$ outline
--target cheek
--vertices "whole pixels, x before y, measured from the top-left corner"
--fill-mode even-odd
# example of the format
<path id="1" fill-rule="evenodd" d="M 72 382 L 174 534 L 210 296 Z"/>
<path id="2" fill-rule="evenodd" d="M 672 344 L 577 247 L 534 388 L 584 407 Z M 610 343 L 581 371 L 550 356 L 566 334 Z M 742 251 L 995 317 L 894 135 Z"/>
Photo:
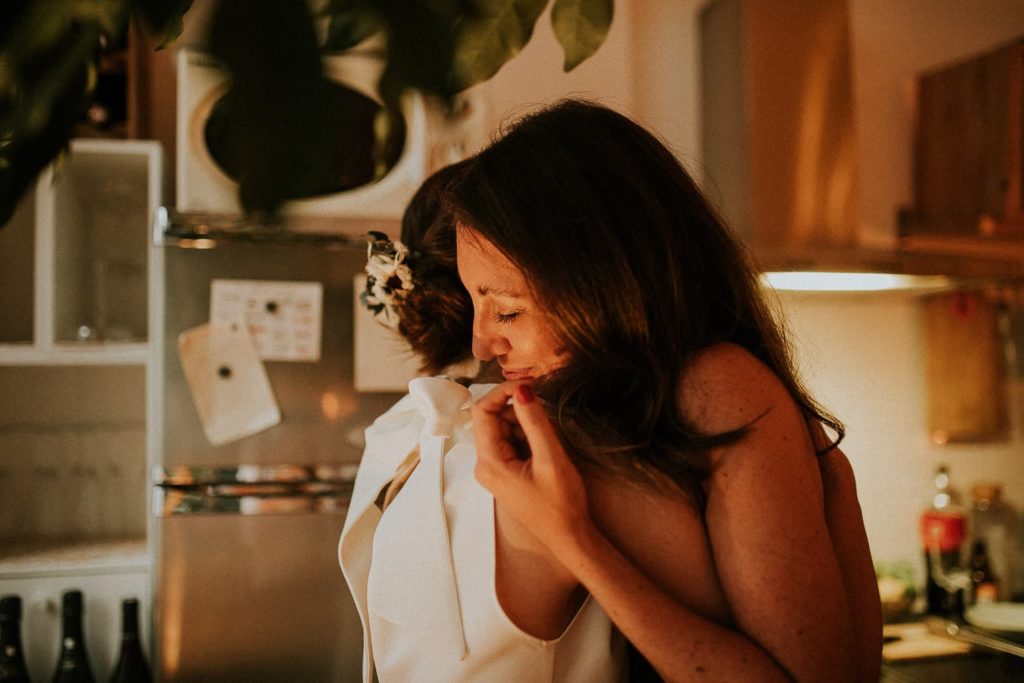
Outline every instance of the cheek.
<path id="1" fill-rule="evenodd" d="M 563 345 L 550 328 L 546 326 L 539 326 L 534 331 L 532 338 L 532 352 L 539 364 L 550 366 L 558 365 L 565 361 L 565 354 L 563 350 Z"/>

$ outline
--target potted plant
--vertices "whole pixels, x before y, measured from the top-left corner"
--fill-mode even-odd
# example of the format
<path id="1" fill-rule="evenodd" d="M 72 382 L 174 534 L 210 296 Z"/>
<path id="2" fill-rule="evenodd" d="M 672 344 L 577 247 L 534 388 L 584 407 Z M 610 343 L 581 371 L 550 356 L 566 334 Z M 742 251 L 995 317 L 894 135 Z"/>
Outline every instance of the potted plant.
<path id="1" fill-rule="evenodd" d="M 540 14 L 551 4 L 552 28 L 564 51 L 567 72 L 589 57 L 605 40 L 612 18 L 614 0 L 325 0 L 314 12 L 306 0 L 215 0 L 207 41 L 211 52 L 232 72 L 232 86 L 226 98 L 226 116 L 232 131 L 232 155 L 241 169 L 240 200 L 247 213 L 273 216 L 284 201 L 313 192 L 325 172 L 331 152 L 323 142 L 330 123 L 323 95 L 326 83 L 320 59 L 324 53 L 342 53 L 369 40 L 378 40 L 386 63 L 378 88 L 383 112 L 377 130 L 377 146 L 385 155 L 393 141 L 388 117 L 397 116 L 401 96 L 412 89 L 445 102 L 472 85 L 488 80 L 529 42 Z M 41 171 L 66 149 L 76 123 L 93 100 L 97 71 L 102 54 L 125 44 L 130 20 L 138 23 L 156 50 L 170 46 L 180 33 L 193 0 L 7 0 L 0 5 L 0 227 L 10 220 L 17 203 Z"/>

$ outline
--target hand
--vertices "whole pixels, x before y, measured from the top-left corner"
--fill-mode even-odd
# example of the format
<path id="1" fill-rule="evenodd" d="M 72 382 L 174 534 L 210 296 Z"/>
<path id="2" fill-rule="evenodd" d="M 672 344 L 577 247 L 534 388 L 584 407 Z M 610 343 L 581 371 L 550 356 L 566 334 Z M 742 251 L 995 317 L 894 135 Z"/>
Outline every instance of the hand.
<path id="1" fill-rule="evenodd" d="M 526 381 L 501 383 L 473 406 L 474 431 L 478 453 L 476 479 L 492 493 L 499 505 L 543 544 L 565 565 L 580 535 L 592 529 L 585 488 L 579 472 L 566 453 L 554 426 Z"/>

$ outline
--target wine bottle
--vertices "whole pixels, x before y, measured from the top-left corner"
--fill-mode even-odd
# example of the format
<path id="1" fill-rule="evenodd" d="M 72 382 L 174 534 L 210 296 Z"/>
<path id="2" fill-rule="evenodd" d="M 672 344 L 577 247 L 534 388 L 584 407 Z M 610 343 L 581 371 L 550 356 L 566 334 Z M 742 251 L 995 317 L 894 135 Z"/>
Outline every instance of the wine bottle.
<path id="1" fill-rule="evenodd" d="M 95 683 L 89 662 L 84 642 L 82 623 L 83 607 L 82 593 L 78 590 L 70 590 L 63 593 L 62 602 L 63 634 L 60 654 L 52 683 Z"/>
<path id="2" fill-rule="evenodd" d="M 134 598 L 127 598 L 122 601 L 122 636 L 120 653 L 118 662 L 110 681 L 114 683 L 148 683 L 152 680 L 148 663 L 141 648 L 139 629 L 138 608 L 138 600 Z"/>
<path id="3" fill-rule="evenodd" d="M 29 683 L 30 679 L 27 670 L 22 651 L 20 633 L 21 609 L 21 598 L 15 595 L 10 595 L 0 598 L 0 683 Z"/>

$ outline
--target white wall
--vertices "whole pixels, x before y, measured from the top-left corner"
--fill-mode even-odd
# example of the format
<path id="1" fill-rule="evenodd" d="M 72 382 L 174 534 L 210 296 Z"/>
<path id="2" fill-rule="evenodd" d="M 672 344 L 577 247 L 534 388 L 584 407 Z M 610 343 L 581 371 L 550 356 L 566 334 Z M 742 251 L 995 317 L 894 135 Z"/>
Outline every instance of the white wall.
<path id="1" fill-rule="evenodd" d="M 699 37 L 697 22 L 699 10 L 708 0 L 646 0 L 635 2 L 618 0 L 608 38 L 592 57 L 567 74 L 562 71 L 563 55 L 551 28 L 549 10 L 539 19 L 531 41 L 521 53 L 505 64 L 495 77 L 485 85 L 490 107 L 490 129 L 495 132 L 505 118 L 566 96 L 580 96 L 595 99 L 642 122 L 656 131 L 691 169 L 700 158 L 699 135 Z"/>
<path id="2" fill-rule="evenodd" d="M 1010 441 L 985 445 L 934 445 L 927 431 L 920 299 L 901 293 L 860 294 L 782 293 L 778 295 L 796 347 L 799 366 L 811 392 L 846 424 L 848 434 L 842 446 L 857 474 L 859 496 L 875 561 L 910 561 L 924 571 L 917 528 L 919 513 L 929 502 L 935 468 L 942 463 L 949 465 L 952 482 L 966 496 L 972 482 L 983 480 L 1002 482 L 1006 499 L 1020 511 L 1024 508 L 1024 444 Z"/>

